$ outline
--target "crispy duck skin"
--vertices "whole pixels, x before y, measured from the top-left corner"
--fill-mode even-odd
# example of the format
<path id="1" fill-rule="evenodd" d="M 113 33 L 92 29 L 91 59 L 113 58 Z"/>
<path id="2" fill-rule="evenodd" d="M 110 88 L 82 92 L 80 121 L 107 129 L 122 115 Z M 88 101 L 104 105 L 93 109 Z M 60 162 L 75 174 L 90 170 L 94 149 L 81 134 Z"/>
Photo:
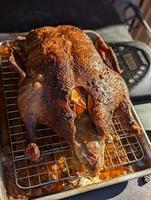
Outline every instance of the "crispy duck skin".
<path id="1" fill-rule="evenodd" d="M 30 32 L 25 39 L 16 41 L 9 60 L 14 68 L 17 70 L 21 78 L 19 85 L 18 98 L 18 106 L 28 134 L 29 144 L 26 150 L 27 156 L 33 160 L 37 160 L 40 156 L 40 152 L 36 140 L 36 125 L 40 123 L 45 124 L 66 139 L 72 146 L 75 153 L 82 163 L 90 170 L 95 170 L 99 168 L 103 165 L 101 151 L 104 151 L 99 142 L 94 135 L 98 135 L 104 141 L 109 135 L 108 125 L 112 123 L 112 116 L 116 108 L 120 106 L 133 129 L 139 133 L 139 128 L 134 120 L 132 116 L 129 96 L 126 84 L 120 75 L 117 60 L 111 48 L 108 48 L 106 44 L 100 39 L 96 40 L 98 51 L 86 33 L 75 27 L 68 25 L 63 26 L 38 28 Z M 85 134 L 84 132 L 78 132 L 76 128 L 75 121 L 77 114 L 71 105 L 70 96 L 74 88 L 81 88 L 91 100 L 93 106 L 87 109 L 92 122 L 95 128 L 94 134 L 88 132 L 79 141 L 80 134 Z M 23 70 L 24 66 L 25 72 Z"/>

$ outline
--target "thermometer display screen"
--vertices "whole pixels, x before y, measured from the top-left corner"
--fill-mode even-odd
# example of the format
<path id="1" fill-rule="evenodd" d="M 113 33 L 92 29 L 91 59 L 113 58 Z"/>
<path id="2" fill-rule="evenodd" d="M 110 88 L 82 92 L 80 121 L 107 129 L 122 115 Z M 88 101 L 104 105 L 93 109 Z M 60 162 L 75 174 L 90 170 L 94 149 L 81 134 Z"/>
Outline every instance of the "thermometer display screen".
<path id="1" fill-rule="evenodd" d="M 135 62 L 131 55 L 131 54 L 128 53 L 128 54 L 123 55 L 124 60 L 130 70 L 134 70 L 137 69 L 136 63 Z"/>

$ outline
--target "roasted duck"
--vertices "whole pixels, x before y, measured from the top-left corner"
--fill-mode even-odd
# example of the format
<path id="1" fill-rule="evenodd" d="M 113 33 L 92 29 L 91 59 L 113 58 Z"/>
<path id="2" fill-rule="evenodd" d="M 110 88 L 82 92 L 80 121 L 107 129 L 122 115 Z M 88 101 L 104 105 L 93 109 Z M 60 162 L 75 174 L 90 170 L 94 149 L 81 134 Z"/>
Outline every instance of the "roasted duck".
<path id="1" fill-rule="evenodd" d="M 108 127 L 112 122 L 112 117 L 116 108 L 120 107 L 123 111 L 130 125 L 135 132 L 139 132 L 139 128 L 136 123 L 131 114 L 131 109 L 128 91 L 125 83 L 120 74 L 120 70 L 115 56 L 111 48 L 106 45 L 101 38 L 97 38 L 95 46 L 86 33 L 75 27 L 68 25 L 63 26 L 38 28 L 30 32 L 27 37 L 16 40 L 13 48 L 11 48 L 9 60 L 15 70 L 19 73 L 20 77 L 18 96 L 18 106 L 27 131 L 29 143 L 26 149 L 26 155 L 35 162 L 40 156 L 40 151 L 37 145 L 36 136 L 36 124 L 44 124 L 51 128 L 70 143 L 75 153 L 81 162 L 90 170 L 96 170 L 101 168 L 103 164 L 103 157 L 105 146 L 105 141 L 108 140 L 110 133 Z M 82 131 L 82 127 L 86 128 L 88 123 L 88 128 Z"/>

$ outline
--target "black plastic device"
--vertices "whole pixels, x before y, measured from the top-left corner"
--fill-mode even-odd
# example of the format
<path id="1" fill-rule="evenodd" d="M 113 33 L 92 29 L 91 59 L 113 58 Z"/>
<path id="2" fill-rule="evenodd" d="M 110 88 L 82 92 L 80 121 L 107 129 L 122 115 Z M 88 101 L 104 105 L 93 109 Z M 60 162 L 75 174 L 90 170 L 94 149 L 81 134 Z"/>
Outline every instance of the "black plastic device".
<path id="1" fill-rule="evenodd" d="M 143 102 L 141 103 L 147 102 L 151 102 L 151 49 L 145 44 L 141 42 L 137 41 L 132 41 L 134 42 L 116 43 L 109 44 L 113 49 L 118 59 L 120 67 L 123 71 L 121 75 L 125 80 L 129 89 L 131 98 L 135 102 L 133 103 L 138 103 Z"/>

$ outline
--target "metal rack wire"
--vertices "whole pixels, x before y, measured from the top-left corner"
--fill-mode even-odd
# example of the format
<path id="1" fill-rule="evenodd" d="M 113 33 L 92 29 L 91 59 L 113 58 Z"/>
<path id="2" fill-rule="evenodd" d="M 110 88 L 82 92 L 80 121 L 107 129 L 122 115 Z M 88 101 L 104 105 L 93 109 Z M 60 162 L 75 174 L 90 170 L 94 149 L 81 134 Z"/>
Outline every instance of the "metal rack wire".
<path id="1" fill-rule="evenodd" d="M 20 116 L 17 105 L 17 98 L 18 82 L 19 78 L 17 74 L 10 66 L 7 59 L 7 54 L 3 55 L 1 50 L 1 58 L 0 62 L 2 74 L 5 97 L 6 110 L 8 119 L 9 131 L 11 147 L 14 169 L 15 178 L 17 186 L 24 189 L 32 188 L 43 185 L 65 180 L 70 180 L 77 176 L 77 172 L 79 164 L 73 152 L 71 147 L 61 138 L 49 128 L 41 125 L 37 128 L 37 135 L 38 145 L 41 151 L 41 159 L 36 162 L 32 162 L 28 160 L 25 155 L 25 148 L 27 144 L 26 133 L 25 128 Z M 141 160 L 144 156 L 143 150 L 140 144 L 139 140 L 136 136 L 131 134 L 127 126 L 125 119 L 122 114 L 118 112 L 114 114 L 112 127 L 111 128 L 111 134 L 113 138 L 111 142 L 106 144 L 105 153 L 105 160 L 104 169 L 109 169 L 125 165 L 134 163 Z"/>

